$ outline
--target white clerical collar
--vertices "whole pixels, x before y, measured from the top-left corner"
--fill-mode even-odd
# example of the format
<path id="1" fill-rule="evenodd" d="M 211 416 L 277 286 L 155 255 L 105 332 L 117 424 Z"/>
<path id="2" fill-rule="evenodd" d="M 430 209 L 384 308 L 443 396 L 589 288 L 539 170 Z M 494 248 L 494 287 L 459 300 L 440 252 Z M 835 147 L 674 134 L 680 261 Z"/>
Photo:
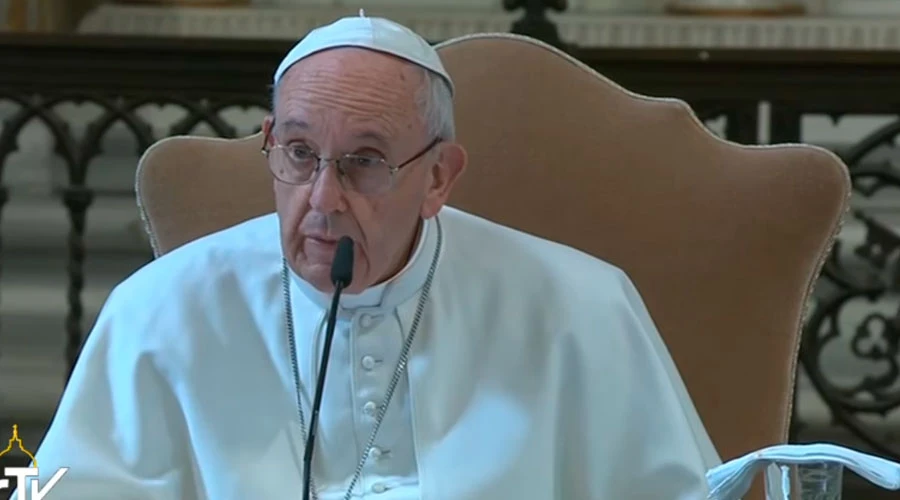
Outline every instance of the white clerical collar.
<path id="1" fill-rule="evenodd" d="M 388 310 L 394 309 L 414 296 L 424 284 L 428 274 L 437 242 L 435 231 L 430 230 L 432 220 L 423 220 L 415 249 L 405 267 L 388 280 L 367 289 L 358 294 L 342 294 L 340 301 L 341 309 L 348 310 L 360 308 L 378 308 Z M 303 279 L 291 269 L 289 271 L 293 282 L 306 298 L 326 311 L 330 306 L 332 298 L 331 293 L 323 293 Z"/>

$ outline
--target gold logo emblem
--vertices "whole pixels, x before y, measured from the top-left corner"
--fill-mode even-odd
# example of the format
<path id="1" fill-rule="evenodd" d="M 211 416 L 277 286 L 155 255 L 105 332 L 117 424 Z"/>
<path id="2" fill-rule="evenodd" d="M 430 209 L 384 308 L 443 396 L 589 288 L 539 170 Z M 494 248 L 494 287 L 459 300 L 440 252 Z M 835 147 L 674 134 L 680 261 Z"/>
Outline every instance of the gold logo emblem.
<path id="1" fill-rule="evenodd" d="M 25 447 L 18 435 L 18 425 L 12 425 L 12 436 L 8 442 L 8 446 L 4 450 L 0 451 L 0 457 L 1 457 L 13 451 L 13 447 L 15 444 L 19 451 L 28 456 L 32 461 L 34 469 L 38 467 L 37 461 L 32 453 L 27 449 Z"/>

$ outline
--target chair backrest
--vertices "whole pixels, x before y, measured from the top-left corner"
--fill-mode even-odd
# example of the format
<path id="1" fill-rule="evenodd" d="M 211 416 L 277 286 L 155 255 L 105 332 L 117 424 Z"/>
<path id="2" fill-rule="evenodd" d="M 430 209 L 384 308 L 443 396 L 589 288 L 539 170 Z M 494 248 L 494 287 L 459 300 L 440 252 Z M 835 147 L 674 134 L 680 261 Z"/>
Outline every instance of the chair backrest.
<path id="1" fill-rule="evenodd" d="M 139 161 L 135 186 L 137 202 L 154 254 L 159 256 L 196 239 L 255 217 L 274 211 L 273 180 L 261 151 L 263 144 L 262 133 L 236 139 L 227 139 L 193 136 L 176 136 L 160 140 L 146 150 Z"/>
<path id="2" fill-rule="evenodd" d="M 439 52 L 455 82 L 458 138 L 470 152 L 470 167 L 455 191 L 450 204 L 503 224 L 576 247 L 623 268 L 636 283 L 669 348 L 718 451 L 724 460 L 787 439 L 800 331 L 807 299 L 840 225 L 850 191 L 848 171 L 835 155 L 814 146 L 745 147 L 722 140 L 708 131 L 683 102 L 651 98 L 628 92 L 574 59 L 540 42 L 506 34 L 466 36 L 440 44 Z M 205 234 L 273 210 L 271 180 L 259 151 L 261 136 L 232 141 L 198 138 L 170 138 L 149 149 L 139 165 L 137 192 L 156 253 L 163 253 Z"/>
<path id="3" fill-rule="evenodd" d="M 846 211 L 850 188 L 848 171 L 835 154 L 809 145 L 743 146 L 721 140 L 706 129 L 683 101 L 651 98 L 629 92 L 574 59 L 546 45 L 511 35 L 479 35 L 448 41 L 439 51 L 459 90 L 457 100 L 459 138 L 471 154 L 471 167 L 456 188 L 452 204 L 504 224 L 573 246 L 622 267 L 636 283 L 671 352 L 720 455 L 726 459 L 787 439 L 800 330 L 808 297 Z"/>

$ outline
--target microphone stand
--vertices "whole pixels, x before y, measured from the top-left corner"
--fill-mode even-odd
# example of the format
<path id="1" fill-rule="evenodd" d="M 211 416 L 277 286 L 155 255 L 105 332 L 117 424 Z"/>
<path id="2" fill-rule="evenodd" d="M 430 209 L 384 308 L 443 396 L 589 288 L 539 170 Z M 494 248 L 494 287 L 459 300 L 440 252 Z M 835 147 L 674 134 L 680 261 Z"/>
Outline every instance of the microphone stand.
<path id="1" fill-rule="evenodd" d="M 338 242 L 331 270 L 331 278 L 335 288 L 327 320 L 323 351 L 318 374 L 314 399 L 304 452 L 303 491 L 303 500 L 310 500 L 312 461 L 315 443 L 315 439 L 324 386 L 333 338 L 340 297 L 344 288 L 349 285 L 352 280 L 353 258 L 353 242 L 349 237 L 344 237 Z"/>

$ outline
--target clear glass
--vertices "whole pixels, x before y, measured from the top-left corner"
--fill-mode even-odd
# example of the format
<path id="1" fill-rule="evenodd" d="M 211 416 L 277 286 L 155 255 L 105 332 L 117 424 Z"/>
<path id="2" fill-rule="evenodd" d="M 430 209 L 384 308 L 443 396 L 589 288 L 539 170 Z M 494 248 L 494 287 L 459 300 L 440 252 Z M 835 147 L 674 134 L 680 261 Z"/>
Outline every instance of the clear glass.
<path id="1" fill-rule="evenodd" d="M 766 470 L 766 500 L 842 500 L 844 466 L 840 464 L 821 462 L 821 463 L 786 465 L 775 465 Z M 790 479 L 787 485 L 785 479 Z"/>

